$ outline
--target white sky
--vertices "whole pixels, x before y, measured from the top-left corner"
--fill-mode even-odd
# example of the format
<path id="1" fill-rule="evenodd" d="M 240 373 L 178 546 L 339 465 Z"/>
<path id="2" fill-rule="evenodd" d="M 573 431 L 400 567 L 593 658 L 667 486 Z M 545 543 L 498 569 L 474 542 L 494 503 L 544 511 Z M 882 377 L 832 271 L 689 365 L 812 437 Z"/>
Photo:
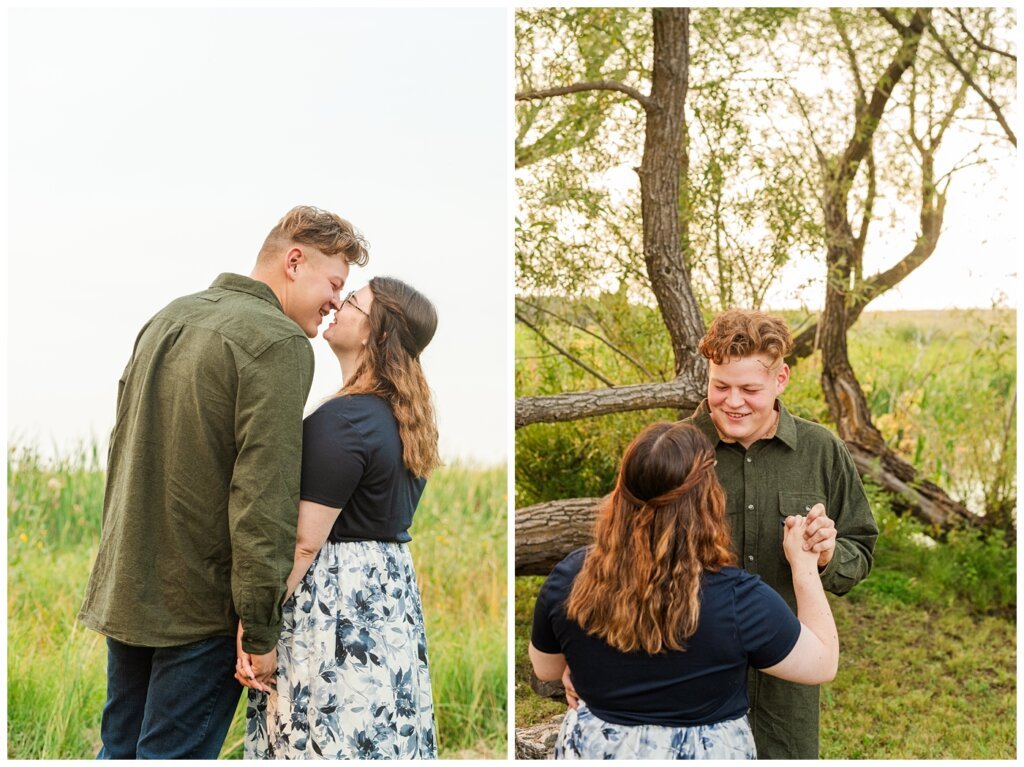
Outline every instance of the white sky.
<path id="1" fill-rule="evenodd" d="M 104 448 L 113 423 L 116 385 L 139 329 L 152 314 L 176 296 L 203 290 L 221 271 L 248 274 L 265 233 L 295 204 L 315 204 L 350 219 L 370 240 L 371 265 L 351 272 L 350 287 L 359 287 L 376 274 L 390 274 L 411 283 L 435 302 L 441 322 L 423 360 L 438 408 L 442 455 L 488 465 L 506 461 L 510 393 L 506 328 L 511 225 L 507 213 L 507 12 L 495 9 L 216 9 L 10 10 L 8 17 L 8 433 L 10 440 L 63 449 L 94 436 Z M 313 340 L 317 366 L 309 406 L 336 389 L 341 378 L 334 358 L 321 338 Z"/>

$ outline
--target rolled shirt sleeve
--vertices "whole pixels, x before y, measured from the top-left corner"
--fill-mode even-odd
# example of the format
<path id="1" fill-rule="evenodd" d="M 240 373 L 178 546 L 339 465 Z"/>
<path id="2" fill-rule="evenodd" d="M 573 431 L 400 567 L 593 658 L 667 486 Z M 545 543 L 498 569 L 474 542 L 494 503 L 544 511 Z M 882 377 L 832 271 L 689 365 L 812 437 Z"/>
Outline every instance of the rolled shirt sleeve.
<path id="1" fill-rule="evenodd" d="M 231 588 L 234 604 L 244 627 L 243 650 L 261 655 L 276 647 L 282 624 L 281 606 L 286 589 L 286 578 L 292 567 L 295 546 L 302 454 L 302 411 L 312 383 L 313 353 L 307 339 L 295 336 L 275 342 L 240 370 L 235 420 L 237 454 L 232 475 L 228 509 L 232 556 Z"/>

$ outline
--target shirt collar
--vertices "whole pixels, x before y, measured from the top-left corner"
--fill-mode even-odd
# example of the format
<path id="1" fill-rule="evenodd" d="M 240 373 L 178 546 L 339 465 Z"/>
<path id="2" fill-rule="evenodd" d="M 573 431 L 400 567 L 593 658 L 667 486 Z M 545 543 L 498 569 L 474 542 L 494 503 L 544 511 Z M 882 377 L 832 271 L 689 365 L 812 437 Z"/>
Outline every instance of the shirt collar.
<path id="1" fill-rule="evenodd" d="M 798 441 L 796 425 L 793 417 L 788 411 L 780 399 L 776 399 L 778 418 L 773 435 L 763 438 L 768 440 L 777 438 L 790 449 L 796 449 Z M 724 441 L 713 423 L 706 397 L 694 412 L 691 422 L 704 433 L 715 447 Z"/>
<path id="2" fill-rule="evenodd" d="M 269 302 L 279 310 L 283 312 L 283 308 L 275 293 L 266 283 L 241 275 L 230 273 L 221 273 L 209 287 L 236 291 L 246 293 Z"/>

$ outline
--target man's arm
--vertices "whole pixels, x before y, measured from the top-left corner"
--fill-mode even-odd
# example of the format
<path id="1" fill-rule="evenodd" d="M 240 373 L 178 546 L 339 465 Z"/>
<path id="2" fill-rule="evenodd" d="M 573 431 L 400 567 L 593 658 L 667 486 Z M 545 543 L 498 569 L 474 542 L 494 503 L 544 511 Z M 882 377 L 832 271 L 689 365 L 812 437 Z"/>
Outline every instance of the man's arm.
<path id="1" fill-rule="evenodd" d="M 845 594 L 869 574 L 873 560 L 873 549 L 879 532 L 854 463 L 844 444 L 837 440 L 835 446 L 835 456 L 829 492 L 829 516 L 834 520 L 836 532 L 835 547 L 830 560 L 820 574 L 823 586 L 827 591 L 839 595 Z"/>
<path id="2" fill-rule="evenodd" d="M 236 461 L 234 466 L 228 508 L 232 555 L 232 597 L 244 629 L 242 648 L 255 656 L 269 653 L 276 647 L 282 623 L 281 605 L 285 591 L 285 579 L 292 568 L 300 484 L 302 440 L 302 413 L 312 380 L 313 357 L 309 342 L 297 336 L 280 340 L 240 370 L 235 420 Z"/>

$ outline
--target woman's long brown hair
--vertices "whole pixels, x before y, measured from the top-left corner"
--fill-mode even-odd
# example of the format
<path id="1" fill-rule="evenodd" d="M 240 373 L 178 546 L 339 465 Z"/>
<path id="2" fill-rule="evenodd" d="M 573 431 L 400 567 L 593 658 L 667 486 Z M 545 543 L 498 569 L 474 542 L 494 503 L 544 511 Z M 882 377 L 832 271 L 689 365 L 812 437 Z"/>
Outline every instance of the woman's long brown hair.
<path id="1" fill-rule="evenodd" d="M 631 652 L 641 649 L 650 654 L 685 649 L 685 641 L 696 631 L 700 610 L 701 573 L 735 563 L 725 511 L 725 495 L 714 471 L 715 453 L 710 441 L 695 427 L 689 424 L 661 422 L 647 427 L 629 445 L 622 460 L 615 489 L 601 504 L 595 530 L 596 540 L 574 582 L 567 604 L 567 617 L 620 651 Z"/>
<path id="2" fill-rule="evenodd" d="M 351 380 L 346 382 L 339 394 L 373 394 L 381 397 L 389 403 L 398 425 L 403 451 L 403 463 L 415 476 L 426 477 L 441 463 L 438 451 L 438 435 L 431 395 L 418 357 L 433 337 L 437 323 L 436 309 L 427 298 L 405 283 L 391 277 L 374 277 L 368 284 L 374 297 L 369 310 L 370 335 L 364 355 Z"/>

